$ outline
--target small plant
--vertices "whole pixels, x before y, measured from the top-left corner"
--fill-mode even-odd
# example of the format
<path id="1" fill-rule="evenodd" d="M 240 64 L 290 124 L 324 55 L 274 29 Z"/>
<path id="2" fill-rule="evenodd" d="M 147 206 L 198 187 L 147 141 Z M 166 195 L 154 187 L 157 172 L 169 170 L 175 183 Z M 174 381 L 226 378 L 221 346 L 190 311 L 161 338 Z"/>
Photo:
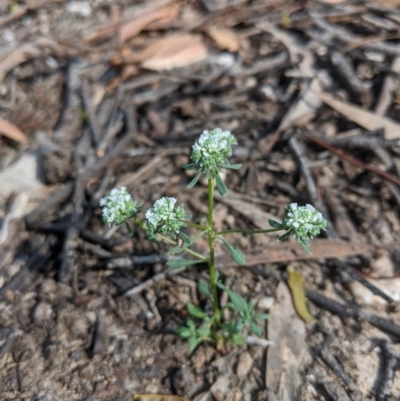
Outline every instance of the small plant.
<path id="1" fill-rule="evenodd" d="M 163 241 L 173 246 L 168 255 L 179 254 L 185 252 L 195 258 L 191 259 L 175 259 L 167 262 L 167 266 L 174 269 L 207 262 L 209 269 L 209 282 L 201 279 L 198 284 L 198 291 L 205 296 L 212 307 L 211 314 L 190 302 L 187 306 L 189 316 L 185 325 L 177 328 L 176 332 L 183 338 L 188 340 L 190 352 L 203 342 L 213 343 L 219 349 L 223 349 L 226 342 L 230 341 L 238 346 L 245 342 L 245 334 L 248 330 L 257 335 L 261 335 L 260 322 L 268 318 L 267 314 L 256 313 L 253 300 L 246 301 L 241 295 L 226 287 L 222 282 L 215 267 L 215 242 L 219 241 L 224 245 L 236 263 L 245 266 L 245 258 L 242 252 L 223 237 L 232 233 L 255 234 L 283 231 L 282 235 L 278 237 L 278 242 L 293 235 L 307 253 L 309 253 L 309 239 L 314 237 L 326 228 L 326 220 L 312 205 L 298 206 L 296 202 L 287 206 L 281 222 L 270 220 L 271 230 L 246 230 L 238 229 L 215 231 L 213 221 L 214 192 L 215 184 L 221 196 L 229 192 L 220 175 L 223 169 L 239 169 L 242 164 L 230 164 L 228 159 L 232 154 L 232 146 L 237 144 L 236 138 L 228 131 L 217 128 L 210 131 L 204 131 L 193 147 L 192 162 L 183 166 L 186 170 L 195 170 L 197 174 L 187 187 L 192 188 L 204 173 L 208 183 L 208 208 L 207 225 L 197 224 L 190 221 L 191 216 L 185 214 L 183 205 L 175 206 L 177 199 L 165 197 L 156 201 L 153 206 L 146 212 L 144 221 L 136 218 L 142 209 L 131 198 L 124 187 L 112 190 L 109 196 L 101 200 L 100 204 L 103 208 L 103 221 L 108 225 L 125 223 L 132 232 L 128 219 L 144 230 L 151 241 Z M 192 250 L 191 247 L 202 235 L 208 238 L 209 254 L 205 256 Z M 229 301 L 223 308 L 220 307 L 219 294 L 222 291 L 227 293 Z M 191 239 L 183 230 L 186 227 L 192 227 L 201 231 Z M 229 309 L 233 316 L 228 322 L 223 319 L 225 309 Z"/>

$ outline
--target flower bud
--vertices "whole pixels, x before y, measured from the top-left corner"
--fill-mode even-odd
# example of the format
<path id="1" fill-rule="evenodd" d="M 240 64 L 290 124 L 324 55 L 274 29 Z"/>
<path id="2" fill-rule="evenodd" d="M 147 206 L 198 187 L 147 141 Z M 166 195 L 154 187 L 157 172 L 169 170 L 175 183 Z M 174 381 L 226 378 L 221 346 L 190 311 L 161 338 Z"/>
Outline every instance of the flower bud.
<path id="1" fill-rule="evenodd" d="M 182 219 L 191 218 L 185 214 L 184 207 L 182 204 L 176 208 L 174 206 L 177 200 L 171 197 L 163 197 L 155 202 L 152 208 L 146 212 L 145 217 L 147 222 L 148 230 L 152 233 L 157 233 L 170 234 L 173 236 L 179 232 L 181 227 L 185 227 L 187 225 L 179 220 Z"/>
<path id="2" fill-rule="evenodd" d="M 103 206 L 102 213 L 104 223 L 111 227 L 112 224 L 120 225 L 124 223 L 127 219 L 132 218 L 135 214 L 139 212 L 139 206 L 135 204 L 130 195 L 127 191 L 125 186 L 118 189 L 112 189 L 110 193 L 107 197 L 100 199 L 100 206 Z"/>
<path id="3" fill-rule="evenodd" d="M 293 232 L 295 237 L 299 243 L 307 247 L 308 245 L 308 239 L 317 236 L 321 230 L 325 230 L 327 224 L 326 220 L 319 211 L 309 204 L 305 206 L 298 206 L 297 203 L 292 203 L 286 207 L 287 209 L 282 219 L 282 225 L 287 232 Z"/>

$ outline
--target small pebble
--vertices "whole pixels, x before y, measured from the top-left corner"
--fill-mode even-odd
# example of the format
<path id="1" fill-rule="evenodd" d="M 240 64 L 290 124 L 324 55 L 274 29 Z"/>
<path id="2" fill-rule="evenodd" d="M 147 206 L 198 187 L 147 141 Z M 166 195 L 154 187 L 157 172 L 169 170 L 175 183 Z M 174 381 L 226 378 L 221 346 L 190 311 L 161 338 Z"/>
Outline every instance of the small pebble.
<path id="1" fill-rule="evenodd" d="M 237 376 L 241 379 L 245 378 L 248 374 L 250 371 L 253 364 L 253 360 L 251 356 L 248 352 L 244 352 L 239 356 L 236 370 Z"/>
<path id="2" fill-rule="evenodd" d="M 89 3 L 76 1 L 69 1 L 66 6 L 66 10 L 71 13 L 78 14 L 84 17 L 88 17 L 92 14 L 92 9 Z"/>
<path id="3" fill-rule="evenodd" d="M 262 310 L 268 310 L 273 306 L 274 302 L 274 298 L 272 297 L 262 297 L 258 302 L 258 308 Z"/>

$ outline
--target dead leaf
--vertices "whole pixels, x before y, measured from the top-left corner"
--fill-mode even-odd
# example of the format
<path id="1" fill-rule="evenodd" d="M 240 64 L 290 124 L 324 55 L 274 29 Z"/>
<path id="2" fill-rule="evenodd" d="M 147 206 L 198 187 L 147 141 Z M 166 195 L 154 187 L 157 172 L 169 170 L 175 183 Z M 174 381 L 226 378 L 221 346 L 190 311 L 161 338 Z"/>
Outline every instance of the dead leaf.
<path id="1" fill-rule="evenodd" d="M 122 44 L 131 38 L 137 35 L 150 24 L 156 21 L 165 20 L 170 20 L 176 17 L 180 9 L 180 5 L 174 4 L 162 8 L 158 10 L 148 12 L 138 17 L 133 19 L 122 26 L 119 33 L 119 43 Z"/>
<path id="2" fill-rule="evenodd" d="M 208 52 L 206 47 L 200 35 L 190 34 L 178 34 L 161 39 L 148 47 L 140 57 L 143 60 L 142 67 L 152 70 L 158 71 L 184 67 L 203 60 L 207 58 Z"/>
<path id="3" fill-rule="evenodd" d="M 377 115 L 376 113 L 369 111 L 363 109 L 350 103 L 338 100 L 326 93 L 320 93 L 319 95 L 323 102 L 350 120 L 356 123 L 365 129 L 372 131 L 382 128 L 385 130 L 384 135 L 386 140 L 400 139 L 400 124 L 396 123 L 395 121 L 383 116 Z"/>
<path id="4" fill-rule="evenodd" d="M 11 50 L 6 56 L 1 59 L 0 64 L 0 82 L 2 82 L 6 76 L 12 69 L 25 62 L 33 58 L 38 57 L 42 54 L 42 49 L 49 49 L 50 52 L 62 57 L 71 52 L 68 49 L 49 37 L 41 36 L 43 37 L 37 37 L 33 42 L 24 44 Z"/>
<path id="5" fill-rule="evenodd" d="M 6 199 L 13 193 L 25 193 L 29 198 L 29 203 L 24 213 L 28 213 L 45 200 L 55 188 L 43 184 L 41 180 L 39 164 L 40 164 L 40 156 L 38 151 L 28 151 L 30 152 L 23 153 L 20 158 L 4 170 L 0 172 L 0 199 L 4 201 Z"/>
<path id="6" fill-rule="evenodd" d="M 232 53 L 239 51 L 239 42 L 235 32 L 231 29 L 225 28 L 211 27 L 207 29 L 207 33 L 215 42 L 217 46 L 221 49 L 225 49 Z"/>
<path id="7" fill-rule="evenodd" d="M 1 60 L 0 65 L 0 82 L 2 82 L 8 73 L 13 69 L 24 62 L 32 58 L 40 56 L 40 50 L 33 44 L 25 44 L 20 47 L 16 48 L 9 53 L 6 57 Z"/>
<path id="8" fill-rule="evenodd" d="M 27 143 L 27 139 L 23 132 L 15 125 L 12 123 L 3 119 L 0 116 L 0 134 L 2 134 L 10 139 L 14 140 L 16 142 L 23 144 Z"/>
<path id="9" fill-rule="evenodd" d="M 310 313 L 307 306 L 306 301 L 304 286 L 304 280 L 302 275 L 289 265 L 287 271 L 289 276 L 288 280 L 288 284 L 291 292 L 293 303 L 298 315 L 305 321 L 313 321 L 314 319 Z"/>

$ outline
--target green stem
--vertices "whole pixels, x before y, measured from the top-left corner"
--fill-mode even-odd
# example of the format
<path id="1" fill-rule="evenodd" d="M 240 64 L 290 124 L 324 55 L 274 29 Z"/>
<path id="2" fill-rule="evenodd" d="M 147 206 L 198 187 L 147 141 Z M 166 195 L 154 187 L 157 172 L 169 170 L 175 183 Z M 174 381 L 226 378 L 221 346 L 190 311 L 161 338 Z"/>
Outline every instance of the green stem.
<path id="1" fill-rule="evenodd" d="M 209 259 L 202 255 L 186 247 L 185 251 L 198 259 L 206 261 Z M 157 238 L 161 239 L 164 242 L 175 246 L 176 242 L 169 238 L 161 234 L 155 234 Z M 146 224 L 140 220 L 136 218 L 134 220 L 135 224 L 136 224 L 143 229 L 146 230 Z"/>
<path id="2" fill-rule="evenodd" d="M 215 233 L 215 236 L 226 234 L 234 233 L 253 234 L 271 233 L 274 232 L 284 230 L 283 228 L 272 228 L 274 229 L 262 230 L 248 230 L 236 229 L 220 231 Z"/>
<path id="3" fill-rule="evenodd" d="M 209 257 L 209 266 L 210 280 L 212 296 L 212 303 L 216 326 L 221 326 L 221 314 L 219 306 L 217 288 L 217 281 L 215 265 L 215 251 L 214 244 L 215 234 L 213 228 L 213 209 L 214 187 L 214 181 L 211 176 L 208 180 L 208 238 L 210 254 Z"/>
<path id="4" fill-rule="evenodd" d="M 209 259 L 200 254 L 188 248 L 186 248 L 185 251 L 186 252 L 194 256 L 198 259 L 206 261 Z M 169 238 L 161 234 L 156 234 L 156 237 L 161 239 L 165 242 L 172 245 L 176 245 L 176 242 Z"/>
<path id="5" fill-rule="evenodd" d="M 182 222 L 186 224 L 187 226 L 195 228 L 202 230 L 207 230 L 208 228 L 208 226 L 206 226 L 198 224 L 188 221 L 184 220 L 183 220 L 179 220 Z"/>

